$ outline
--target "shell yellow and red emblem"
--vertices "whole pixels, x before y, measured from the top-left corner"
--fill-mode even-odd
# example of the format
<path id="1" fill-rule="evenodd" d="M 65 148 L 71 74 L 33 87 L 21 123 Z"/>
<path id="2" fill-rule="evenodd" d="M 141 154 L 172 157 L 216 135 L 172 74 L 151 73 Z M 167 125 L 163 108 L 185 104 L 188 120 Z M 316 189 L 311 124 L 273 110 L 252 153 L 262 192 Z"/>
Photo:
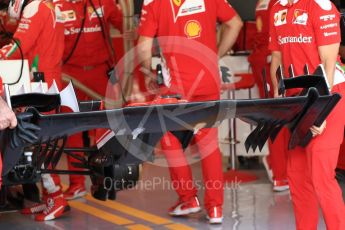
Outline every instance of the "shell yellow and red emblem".
<path id="1" fill-rule="evenodd" d="M 201 25 L 198 21 L 194 20 L 191 20 L 187 22 L 185 26 L 185 33 L 187 36 L 187 37 L 192 39 L 195 38 L 200 37 L 202 29 Z"/>

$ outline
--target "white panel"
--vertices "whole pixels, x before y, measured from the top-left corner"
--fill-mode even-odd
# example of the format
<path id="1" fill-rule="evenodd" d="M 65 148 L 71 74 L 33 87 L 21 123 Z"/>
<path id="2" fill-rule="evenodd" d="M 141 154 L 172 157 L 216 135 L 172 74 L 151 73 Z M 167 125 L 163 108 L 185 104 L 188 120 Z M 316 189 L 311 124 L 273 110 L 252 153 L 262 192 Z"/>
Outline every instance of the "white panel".
<path id="1" fill-rule="evenodd" d="M 13 83 L 17 81 L 20 75 L 20 73 L 22 62 L 21 60 L 1 60 L 0 63 L 0 75 L 2 79 L 4 84 L 9 84 Z M 15 94 L 16 92 L 20 92 L 24 90 L 26 92 L 30 92 L 30 74 L 28 62 L 27 60 L 24 60 L 23 65 L 23 69 L 22 76 L 19 82 L 15 85 L 11 85 L 10 87 L 10 91 L 11 95 Z"/>

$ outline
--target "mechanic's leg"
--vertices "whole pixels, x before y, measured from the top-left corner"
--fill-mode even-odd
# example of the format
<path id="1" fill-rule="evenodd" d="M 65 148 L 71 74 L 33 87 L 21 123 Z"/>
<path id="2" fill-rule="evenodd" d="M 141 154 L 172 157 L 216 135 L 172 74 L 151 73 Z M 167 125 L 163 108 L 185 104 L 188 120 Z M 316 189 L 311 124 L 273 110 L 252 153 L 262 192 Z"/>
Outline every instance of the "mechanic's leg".
<path id="1" fill-rule="evenodd" d="M 224 191 L 223 185 L 223 181 L 222 162 L 221 155 L 218 144 L 218 128 L 206 128 L 200 130 L 195 136 L 196 141 L 200 154 L 202 161 L 202 167 L 203 177 L 205 188 L 205 193 L 204 204 L 207 212 L 207 216 L 211 222 L 215 220 L 218 222 L 222 222 L 223 217 L 222 210 Z M 199 101 L 218 100 L 219 98 L 219 94 L 213 94 L 211 95 L 200 95 L 192 97 L 191 101 L 195 102 Z"/>
<path id="2" fill-rule="evenodd" d="M 195 136 L 196 143 L 200 152 L 201 158 L 203 177 L 205 188 L 205 195 L 204 200 L 205 208 L 208 210 L 215 207 L 222 207 L 223 203 L 223 196 L 224 192 L 223 185 L 224 183 L 223 178 L 222 163 L 221 154 L 218 145 L 218 128 L 206 128 L 200 130 Z"/>
<path id="3" fill-rule="evenodd" d="M 288 157 L 287 172 L 293 206 L 295 217 L 296 225 L 296 229 L 299 230 L 305 229 L 306 230 L 313 230 L 317 229 L 318 219 L 318 202 L 315 193 L 314 188 L 312 184 L 308 167 L 306 153 L 304 149 L 300 147 L 296 147 L 295 149 L 288 152 Z"/>
<path id="4" fill-rule="evenodd" d="M 71 147 L 76 148 L 80 148 L 84 146 L 83 144 L 83 140 L 82 133 L 77 133 L 77 134 L 70 136 L 66 144 L 66 148 Z M 74 185 L 78 185 L 84 188 L 85 188 L 85 177 L 81 175 L 69 175 L 70 182 L 70 186 Z M 82 163 L 77 159 L 68 155 L 67 157 L 68 161 L 68 170 L 78 171 L 82 171 L 83 170 L 79 168 L 74 166 L 73 164 Z M 73 153 L 79 157 L 84 157 L 84 154 L 81 152 L 77 153 Z"/>
<path id="5" fill-rule="evenodd" d="M 320 204 L 326 224 L 327 229 L 345 229 L 345 218 L 344 220 L 345 210 L 344 201 L 342 196 L 342 192 L 335 178 L 335 169 L 337 164 L 339 153 L 340 145 L 343 139 L 345 119 L 344 115 L 345 107 L 345 99 L 342 98 L 326 119 L 326 127 L 323 133 L 315 137 L 309 144 L 306 149 L 308 160 L 308 164 L 311 169 L 311 177 L 317 198 Z M 333 87 L 333 91 L 341 93 L 344 92 L 345 84 L 344 82 Z"/>
<path id="6" fill-rule="evenodd" d="M 172 184 L 178 195 L 181 201 L 185 202 L 189 200 L 197 195 L 197 190 L 194 185 L 191 169 L 186 158 L 182 148 L 181 144 L 177 138 L 172 134 L 168 131 L 163 137 L 161 141 L 161 147 L 165 154 L 169 167 Z"/>
<path id="7" fill-rule="evenodd" d="M 65 198 L 69 200 L 77 198 L 85 195 L 86 194 L 85 183 L 85 176 L 81 175 L 69 175 L 69 181 L 70 179 L 69 187 L 64 193 Z M 83 135 L 80 131 L 80 133 L 78 133 L 68 137 L 65 147 L 81 148 L 84 147 L 83 140 Z M 82 171 L 83 169 L 78 168 L 73 165 L 75 163 L 81 163 L 80 161 L 68 155 L 67 154 L 68 170 L 78 171 Z M 84 153 L 82 152 L 76 152 L 72 153 L 79 157 L 84 157 Z M 70 112 L 72 111 L 68 108 L 64 107 L 60 111 L 66 112 Z M 78 91 L 75 92 L 79 93 Z"/>
<path id="8" fill-rule="evenodd" d="M 61 188 L 62 188 L 59 176 L 55 174 L 42 174 L 43 194 L 43 203 L 36 204 L 31 207 L 25 208 L 20 213 L 27 214 L 37 214 L 34 219 L 37 221 L 51 220 L 59 217 L 66 212 L 70 210 L 70 208 L 67 203 L 63 196 Z M 48 76 L 46 79 L 50 87 L 53 77 Z M 58 86 L 61 83 L 56 78 Z"/>
<path id="9" fill-rule="evenodd" d="M 42 179 L 43 187 L 46 193 L 47 194 L 43 194 L 49 196 L 49 194 L 60 193 L 58 194 L 62 193 L 61 190 L 62 186 L 61 185 L 60 177 L 56 174 L 42 174 Z"/>
<path id="10" fill-rule="evenodd" d="M 345 229 L 345 221 L 344 217 L 345 213 L 345 208 L 341 190 L 338 183 L 335 178 L 335 169 L 339 152 L 339 148 L 335 148 L 333 149 L 316 149 L 307 152 L 308 158 L 310 158 L 310 163 L 312 167 L 312 180 L 316 195 L 321 207 L 325 222 L 328 229 Z"/>
<path id="11" fill-rule="evenodd" d="M 267 52 L 257 52 L 249 56 L 248 60 L 250 63 L 255 81 L 258 88 L 260 98 L 265 98 L 264 81 L 262 73 L 263 73 L 263 69 L 265 68 L 266 72 L 266 80 L 269 85 L 269 89 L 272 89 L 272 85 L 271 80 L 269 73 L 270 67 L 270 63 L 267 63 Z M 269 93 L 268 97 L 273 97 L 273 91 L 271 90 L 267 93 Z"/>
<path id="12" fill-rule="evenodd" d="M 345 139 L 344 137 L 343 142 L 340 147 L 338 160 L 337 164 L 337 168 L 344 170 L 345 170 Z"/>
<path id="13" fill-rule="evenodd" d="M 44 200 L 51 194 L 58 194 L 58 195 L 62 194 L 61 188 L 62 189 L 60 178 L 57 174 L 42 174 L 43 197 L 43 201 Z M 61 79 L 59 78 L 54 77 L 54 74 L 46 74 L 45 76 L 45 80 L 48 84 L 48 88 L 52 86 L 53 81 L 55 81 L 60 91 L 64 87 L 62 86 Z M 48 113 L 50 114 L 54 114 L 55 112 L 53 111 Z"/>
<path id="14" fill-rule="evenodd" d="M 262 55 L 255 57 L 256 58 L 252 57 L 250 58 L 250 62 L 254 79 L 257 86 L 258 87 L 259 95 L 260 98 L 265 98 L 264 84 L 263 80 L 262 71 L 265 66 L 266 60 L 266 56 L 261 56 Z M 266 79 L 268 78 L 270 77 L 266 77 Z M 266 72 L 268 71 L 267 69 Z"/>
<path id="15" fill-rule="evenodd" d="M 70 183 L 69 187 L 64 194 L 66 199 L 74 199 L 82 196 L 86 194 L 85 185 L 85 177 L 82 175 L 69 175 Z M 89 86 L 85 83 L 88 78 L 94 77 L 90 71 L 86 71 L 83 67 L 78 67 L 67 64 L 63 66 L 63 72 L 71 76 L 79 81 L 82 85 Z M 71 136 L 67 139 L 66 147 L 74 147 L 79 148 L 84 147 L 83 138 L 83 133 L 78 133 Z M 68 170 L 80 170 L 80 168 L 74 166 L 73 163 L 80 163 L 80 161 L 70 156 L 67 156 L 68 166 Z M 80 101 L 89 99 L 87 95 L 82 91 L 75 86 L 75 90 L 77 97 Z M 80 152 L 76 152 L 72 153 L 80 157 L 84 157 L 84 153 Z M 63 108 L 62 111 L 65 112 L 73 112 L 67 108 Z"/>
<path id="16" fill-rule="evenodd" d="M 273 173 L 273 179 L 276 180 L 286 180 L 287 178 L 287 174 L 286 170 L 287 164 L 287 152 L 286 154 L 288 144 L 285 135 L 287 135 L 288 130 L 284 127 L 277 136 L 274 142 L 269 141 L 270 166 L 271 166 Z M 283 146 L 287 146 L 284 149 Z"/>

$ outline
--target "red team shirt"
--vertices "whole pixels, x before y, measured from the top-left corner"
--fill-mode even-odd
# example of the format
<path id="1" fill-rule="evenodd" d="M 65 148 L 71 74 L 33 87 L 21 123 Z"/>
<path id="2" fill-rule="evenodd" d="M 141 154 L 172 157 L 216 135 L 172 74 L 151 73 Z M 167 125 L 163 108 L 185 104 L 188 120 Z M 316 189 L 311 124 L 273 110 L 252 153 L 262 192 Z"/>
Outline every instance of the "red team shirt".
<path id="1" fill-rule="evenodd" d="M 217 52 L 216 31 L 216 21 L 225 22 L 231 20 L 236 14 L 235 10 L 228 4 L 226 0 L 145 0 L 142 11 L 142 15 L 139 30 L 140 36 L 153 37 L 157 36 L 159 37 L 170 36 L 168 47 L 169 51 L 163 49 L 163 55 L 170 73 L 171 81 L 171 91 L 186 95 L 192 90 L 194 95 L 215 94 L 219 94 L 220 84 L 220 79 L 217 67 L 217 63 L 210 72 L 210 66 L 206 67 L 202 64 L 203 60 L 198 60 L 198 56 L 187 48 L 182 53 L 179 49 L 177 39 L 172 38 L 175 36 L 196 41 L 207 47 L 206 52 L 212 52 L 214 56 Z M 195 89 L 193 84 L 203 69 L 204 75 L 199 83 Z M 182 84 L 183 90 L 180 89 Z"/>
<path id="2" fill-rule="evenodd" d="M 59 10 L 55 10 L 54 6 L 48 1 L 31 1 L 25 8 L 17 29 L 13 37 L 19 41 L 25 59 L 28 59 L 32 69 L 40 72 L 44 72 L 46 81 L 50 84 L 54 78 L 58 84 L 61 77 L 61 61 L 64 45 L 63 25 L 60 16 L 55 14 Z M 20 59 L 21 57 L 20 52 L 16 44 L 12 43 L 0 49 L 0 59 Z"/>
<path id="3" fill-rule="evenodd" d="M 6 32 L 10 33 L 14 33 L 16 30 L 18 25 L 18 21 L 14 19 L 9 18 L 7 11 L 0 11 L 0 22 L 4 27 L 6 31 Z M 7 38 L 5 40 L 2 36 L 2 38 L 0 38 L 0 47 L 2 47 L 4 45 L 8 44 L 11 40 Z M 4 32 L 2 27 L 0 27 L 0 33 Z"/>
<path id="4" fill-rule="evenodd" d="M 254 48 L 257 52 L 258 50 L 262 51 L 267 52 L 267 56 L 270 52 L 268 49 L 269 39 L 269 25 L 270 11 L 272 7 L 276 1 L 274 0 L 259 0 L 256 7 L 256 16 L 257 32 L 255 35 L 255 42 L 254 44 L 255 48 Z"/>
<path id="5" fill-rule="evenodd" d="M 288 66 L 293 63 L 295 75 L 302 75 L 303 71 L 304 65 L 308 63 L 309 71 L 313 72 L 317 66 L 321 63 L 318 51 L 318 46 L 328 45 L 340 42 L 339 13 L 334 5 L 328 0 L 295 0 L 291 7 L 288 3 L 288 0 L 279 0 L 272 8 L 270 18 L 270 34 L 271 40 L 269 46 L 270 50 L 283 52 L 282 61 L 285 71 L 285 75 L 288 76 Z"/>
<path id="6" fill-rule="evenodd" d="M 78 66 L 92 66 L 105 63 L 105 62 L 109 61 L 111 53 L 109 43 L 106 43 L 109 36 L 109 30 L 108 23 L 121 30 L 122 26 L 122 13 L 113 0 L 92 0 L 94 6 L 98 14 L 98 16 L 89 1 L 87 1 L 85 16 L 84 28 L 76 47 L 72 55 L 67 64 Z M 62 1 L 61 0 L 54 4 L 60 7 L 63 19 L 64 19 L 65 48 L 63 58 L 65 61 L 73 48 L 79 32 L 81 30 L 82 20 L 84 16 L 84 1 L 76 2 L 72 2 L 64 0 Z M 106 36 L 104 39 L 101 24 L 103 24 L 104 32 Z"/>

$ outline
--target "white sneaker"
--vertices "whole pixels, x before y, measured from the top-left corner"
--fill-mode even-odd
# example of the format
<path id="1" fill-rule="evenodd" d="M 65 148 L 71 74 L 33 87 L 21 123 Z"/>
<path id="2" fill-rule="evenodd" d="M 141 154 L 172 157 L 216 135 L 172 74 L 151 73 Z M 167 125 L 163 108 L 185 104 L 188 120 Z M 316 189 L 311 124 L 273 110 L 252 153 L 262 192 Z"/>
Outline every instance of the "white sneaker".
<path id="1" fill-rule="evenodd" d="M 211 209 L 206 212 L 208 212 L 206 217 L 208 220 L 210 224 L 221 224 L 223 222 L 223 218 L 222 209 L 221 207 L 215 207 L 211 208 Z"/>
<path id="2" fill-rule="evenodd" d="M 273 183 L 273 191 L 277 192 L 281 192 L 284 191 L 289 190 L 289 185 L 287 180 L 274 180 Z"/>
<path id="3" fill-rule="evenodd" d="M 169 215 L 174 216 L 182 216 L 194 213 L 201 211 L 200 203 L 199 202 L 197 197 L 193 197 L 188 201 L 185 202 L 179 201 L 172 207 L 169 210 Z"/>
<path id="4" fill-rule="evenodd" d="M 84 196 L 88 193 L 87 192 L 84 185 L 74 184 L 75 185 L 70 185 L 70 186 L 63 194 L 64 198 L 67 200 L 72 200 L 83 197 Z"/>

